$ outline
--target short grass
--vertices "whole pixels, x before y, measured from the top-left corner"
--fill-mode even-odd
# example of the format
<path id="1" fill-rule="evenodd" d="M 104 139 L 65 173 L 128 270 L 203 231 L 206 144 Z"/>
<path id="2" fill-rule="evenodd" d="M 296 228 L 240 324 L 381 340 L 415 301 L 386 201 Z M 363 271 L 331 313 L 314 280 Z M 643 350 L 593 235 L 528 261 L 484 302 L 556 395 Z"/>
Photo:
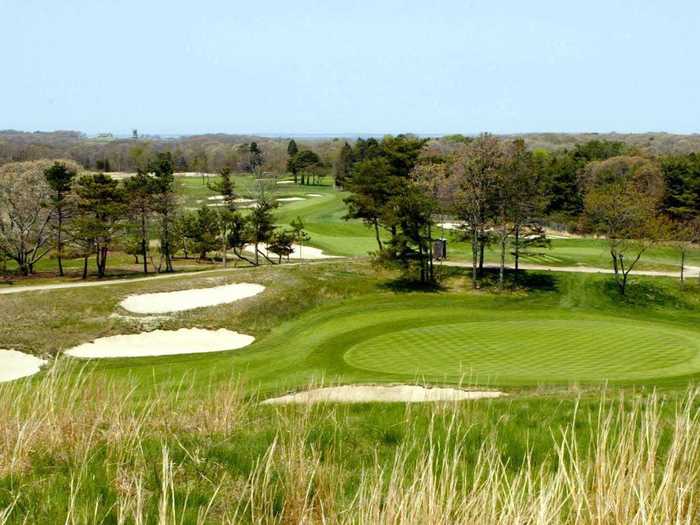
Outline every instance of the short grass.
<path id="1" fill-rule="evenodd" d="M 165 330 L 183 327 L 227 328 L 256 336 L 256 342 L 247 348 L 230 352 L 158 358 L 120 359 L 98 362 L 94 372 L 111 377 L 139 376 L 150 383 L 174 385 L 193 372 L 207 384 L 240 376 L 254 389 L 278 393 L 313 382 L 401 382 L 464 383 L 517 388 L 547 384 L 562 385 L 581 382 L 682 386 L 698 376 L 700 297 L 696 284 L 681 291 L 674 279 L 642 278 L 633 281 L 627 298 L 622 300 L 608 277 L 592 275 L 528 273 L 519 292 L 471 292 L 466 270 L 450 269 L 439 291 L 416 291 L 402 286 L 387 273 L 377 273 L 368 263 L 349 261 L 233 270 L 160 281 L 125 283 L 119 286 L 38 292 L 0 297 L 0 346 L 37 354 L 58 354 L 64 349 L 100 337 L 143 330 L 132 316 L 120 317 L 119 302 L 129 294 L 211 286 L 232 282 L 260 282 L 269 288 L 263 294 L 241 302 L 184 312 L 156 323 Z"/>

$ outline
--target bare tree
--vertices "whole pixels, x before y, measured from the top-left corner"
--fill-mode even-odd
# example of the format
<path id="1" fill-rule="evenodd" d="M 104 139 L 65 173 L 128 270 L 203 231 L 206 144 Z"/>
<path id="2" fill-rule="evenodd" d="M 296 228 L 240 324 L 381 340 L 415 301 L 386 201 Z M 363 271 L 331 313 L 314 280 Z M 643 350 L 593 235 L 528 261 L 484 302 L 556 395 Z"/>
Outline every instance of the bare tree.
<path id="1" fill-rule="evenodd" d="M 596 232 L 605 236 L 608 242 L 615 282 L 621 292 L 624 296 L 629 275 L 647 249 L 662 237 L 662 223 L 659 219 L 658 209 L 664 194 L 664 182 L 659 167 L 655 161 L 640 157 L 619 156 L 602 161 L 590 162 L 582 175 L 582 184 L 585 190 L 584 202 L 586 219 Z"/>
<path id="2" fill-rule="evenodd" d="M 30 161 L 26 162 L 10 163 L 0 167 L 0 251 L 8 258 L 15 261 L 24 276 L 33 273 L 35 264 L 48 253 L 51 247 L 50 241 L 52 236 L 51 221 L 51 189 L 44 176 L 44 171 L 52 165 L 51 161 Z"/>
<path id="3" fill-rule="evenodd" d="M 454 197 L 454 210 L 457 216 L 464 224 L 463 232 L 465 238 L 471 242 L 472 252 L 472 286 L 477 289 L 479 285 L 479 262 L 483 255 L 493 193 L 497 178 L 498 171 L 502 163 L 503 157 L 499 140 L 490 135 L 484 134 L 473 141 L 460 147 L 453 157 L 450 168 L 450 177 L 454 177 L 458 189 Z"/>

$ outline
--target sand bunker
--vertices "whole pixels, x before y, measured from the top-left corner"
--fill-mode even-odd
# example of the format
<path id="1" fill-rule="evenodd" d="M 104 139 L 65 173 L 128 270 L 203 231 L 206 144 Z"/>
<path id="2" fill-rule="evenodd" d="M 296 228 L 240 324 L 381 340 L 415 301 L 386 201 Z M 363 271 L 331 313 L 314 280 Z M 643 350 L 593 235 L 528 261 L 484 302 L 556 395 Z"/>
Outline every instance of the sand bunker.
<path id="1" fill-rule="evenodd" d="M 461 229 L 464 227 L 464 223 L 456 222 L 442 222 L 444 223 L 439 223 L 438 226 L 444 229 L 449 230 L 454 230 Z"/>
<path id="2" fill-rule="evenodd" d="M 471 400 L 487 398 L 496 398 L 506 394 L 498 391 L 470 391 L 452 388 L 429 388 L 412 385 L 379 386 L 365 385 L 343 385 L 345 386 L 330 387 L 315 389 L 266 400 L 262 404 L 281 404 L 327 402 L 352 403 L 373 402 L 426 402 Z"/>
<path id="3" fill-rule="evenodd" d="M 321 197 L 324 195 L 320 194 L 312 193 L 307 193 L 306 196 L 313 197 Z"/>
<path id="4" fill-rule="evenodd" d="M 285 180 L 281 181 L 277 181 L 276 184 L 292 184 L 296 183 L 292 180 Z"/>
<path id="5" fill-rule="evenodd" d="M 192 289 L 169 292 L 142 294 L 129 296 L 120 303 L 121 307 L 131 312 L 142 314 L 157 314 L 177 312 L 182 311 L 234 302 L 243 299 L 254 296 L 265 290 L 264 286 L 257 284 L 241 283 L 206 288 Z"/>
<path id="6" fill-rule="evenodd" d="M 0 350 L 0 382 L 6 382 L 21 378 L 30 376 L 39 372 L 41 367 L 47 363 L 45 360 L 38 358 L 34 356 L 17 351 L 11 350 Z"/>
<path id="7" fill-rule="evenodd" d="M 282 198 L 277 198 L 276 200 L 279 202 L 289 202 L 302 201 L 307 199 L 300 197 L 284 197 Z"/>
<path id="8" fill-rule="evenodd" d="M 81 358 L 111 358 L 159 356 L 215 352 L 238 349 L 249 345 L 254 342 L 254 337 L 225 329 L 213 330 L 194 328 L 183 328 L 175 331 L 159 330 L 137 334 L 121 335 L 102 338 L 73 348 L 65 352 L 69 356 Z"/>
<path id="9" fill-rule="evenodd" d="M 292 244 L 293 251 L 289 258 L 298 260 L 303 259 L 321 259 L 336 258 L 339 256 L 330 255 L 326 254 L 320 249 L 308 246 L 301 247 L 297 244 Z M 272 259 L 272 258 L 276 259 L 278 256 L 272 252 L 268 252 L 265 245 L 260 245 L 259 247 L 260 251 Z M 247 245 L 244 249 L 247 252 L 254 253 L 254 245 Z"/>

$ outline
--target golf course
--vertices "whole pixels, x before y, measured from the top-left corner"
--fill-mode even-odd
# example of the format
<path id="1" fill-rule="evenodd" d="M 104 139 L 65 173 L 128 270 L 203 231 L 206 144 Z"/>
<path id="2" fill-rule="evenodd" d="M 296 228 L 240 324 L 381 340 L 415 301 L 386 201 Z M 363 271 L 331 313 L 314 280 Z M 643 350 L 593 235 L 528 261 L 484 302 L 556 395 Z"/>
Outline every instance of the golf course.
<path id="1" fill-rule="evenodd" d="M 103 276 L 83 271 L 98 264 L 99 253 L 63 257 L 64 276 L 55 274 L 56 254 L 40 259 L 29 276 L 8 262 L 0 292 L 0 523 L 387 523 L 666 523 L 680 509 L 692 516 L 700 469 L 700 401 L 696 387 L 700 374 L 700 248 L 660 240 L 646 246 L 620 288 L 619 274 L 610 266 L 611 238 L 547 228 L 545 241 L 523 245 L 515 271 L 515 253 L 491 241 L 483 245 L 483 264 L 475 268 L 468 226 L 445 214 L 429 221 L 428 237 L 447 240 L 448 258 L 430 258 L 432 279 L 419 279 L 413 254 L 405 265 L 381 259 L 398 237 L 396 232 L 351 215 L 353 192 L 338 188 L 329 175 L 301 185 L 288 174 L 266 177 L 235 173 L 235 197 L 222 194 L 230 175 L 174 176 L 175 201 L 183 210 L 182 242 L 168 272 L 156 265 L 162 242 L 149 243 L 151 271 L 143 272 L 144 255 L 116 242 Z M 287 234 L 287 252 L 280 252 L 273 235 L 226 238 L 227 252 L 220 251 L 222 235 L 199 235 L 234 215 L 244 222 L 266 221 Z"/>

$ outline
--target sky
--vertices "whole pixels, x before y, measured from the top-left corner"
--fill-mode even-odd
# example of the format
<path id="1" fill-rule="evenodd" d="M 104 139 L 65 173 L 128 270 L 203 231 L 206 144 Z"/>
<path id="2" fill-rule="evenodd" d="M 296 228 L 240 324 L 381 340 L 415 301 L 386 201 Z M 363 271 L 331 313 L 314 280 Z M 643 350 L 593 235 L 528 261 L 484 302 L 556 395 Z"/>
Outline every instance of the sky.
<path id="1" fill-rule="evenodd" d="M 700 3 L 696 0 L 551 0 L 380 0 L 368 1 L 256 0 L 0 0 L 0 129 L 39 130 L 73 129 L 91 133 L 127 133 L 194 134 L 211 132 L 273 134 L 377 134 L 407 132 L 426 134 L 496 132 L 700 132 Z"/>

